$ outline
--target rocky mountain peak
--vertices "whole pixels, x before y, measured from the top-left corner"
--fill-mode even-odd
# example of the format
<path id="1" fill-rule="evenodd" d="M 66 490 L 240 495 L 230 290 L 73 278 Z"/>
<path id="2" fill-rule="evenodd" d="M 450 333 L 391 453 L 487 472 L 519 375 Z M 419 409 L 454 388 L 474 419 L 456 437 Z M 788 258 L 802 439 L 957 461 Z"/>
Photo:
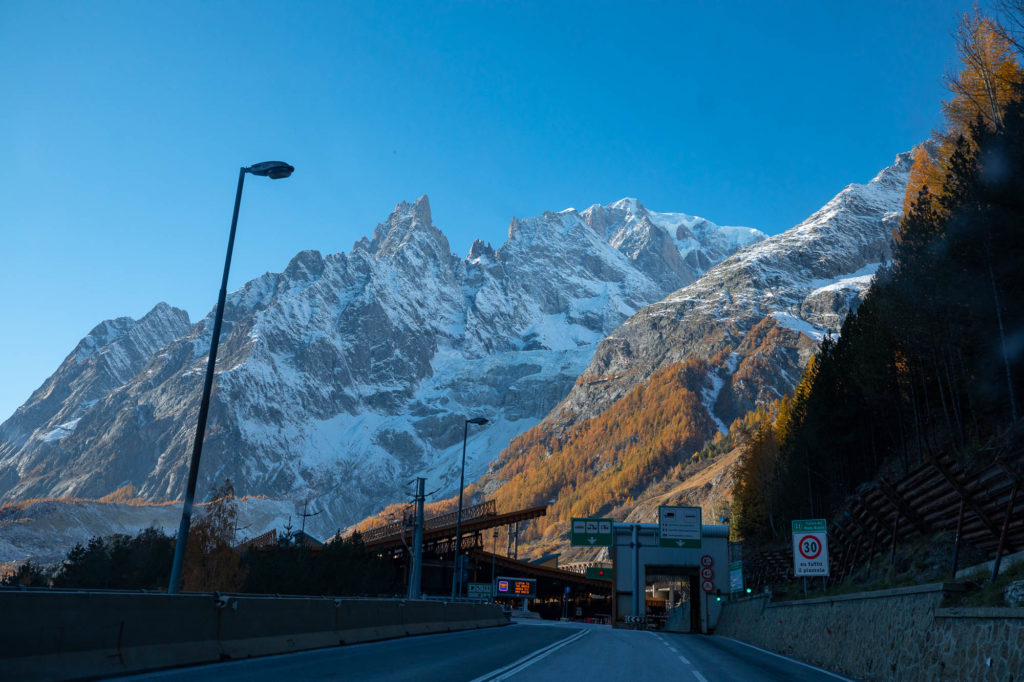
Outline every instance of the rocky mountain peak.
<path id="1" fill-rule="evenodd" d="M 432 222 L 429 200 L 403 202 L 347 255 L 304 251 L 293 257 L 282 273 L 266 273 L 229 294 L 199 492 L 200 497 L 229 476 L 239 492 L 284 501 L 342 488 L 345 494 L 320 498 L 326 512 L 312 522 L 331 532 L 402 498 L 402 485 L 413 476 L 426 475 L 431 485 L 450 492 L 458 483 L 464 417 L 486 413 L 492 423 L 471 436 L 466 472 L 470 479 L 482 473 L 493 456 L 513 437 L 537 424 L 569 391 L 602 340 L 633 313 L 685 284 L 698 272 L 734 252 L 743 241 L 709 227 L 707 243 L 677 241 L 666 227 L 681 214 L 657 214 L 631 199 L 600 209 L 608 229 L 597 229 L 573 208 L 511 221 L 509 239 L 497 250 L 476 240 L 465 262 L 451 255 L 448 240 Z M 177 499 L 187 465 L 212 317 L 190 325 L 186 314 L 162 303 L 141 320 L 119 319 L 100 325 L 79 348 L 80 364 L 72 356 L 0 430 L 0 499 L 66 495 L 99 498 L 130 482 L 144 499 Z"/>
<path id="2" fill-rule="evenodd" d="M 757 240 L 716 264 L 710 264 L 699 279 L 638 312 L 600 344 L 590 365 L 565 401 L 548 417 L 554 422 L 571 423 L 587 419 L 601 412 L 657 370 L 669 364 L 694 359 L 708 360 L 728 350 L 737 355 L 721 378 L 725 382 L 708 408 L 712 415 L 726 423 L 765 400 L 765 395 L 778 397 L 791 390 L 806 360 L 828 328 L 836 331 L 849 311 L 856 308 L 881 260 L 887 257 L 892 231 L 899 219 L 911 160 L 909 153 L 899 155 L 891 165 L 866 184 L 850 184 L 803 222 L 781 234 Z M 705 220 L 682 214 L 648 214 L 663 226 L 684 225 L 698 238 L 705 233 L 740 240 L 749 239 L 748 228 L 708 228 Z M 753 329 L 774 329 L 768 344 L 752 340 Z M 622 245 L 634 245 L 627 238 Z M 651 253 L 639 248 L 637 254 Z"/>
<path id="3" fill-rule="evenodd" d="M 321 275 L 324 269 L 324 260 L 320 252 L 316 250 L 304 250 L 295 255 L 290 261 L 282 274 L 286 278 L 293 281 L 302 282 L 306 282 L 311 281 Z"/>
<path id="4" fill-rule="evenodd" d="M 495 252 L 489 242 L 487 243 L 479 239 L 475 239 L 471 246 L 467 259 L 471 261 L 475 261 L 484 258 L 494 258 Z"/>
<path id="5" fill-rule="evenodd" d="M 411 245 L 420 253 L 434 258 L 439 262 L 447 261 L 450 256 L 450 248 L 447 237 L 433 225 L 429 200 L 426 194 L 411 203 L 404 201 L 398 203 L 387 220 L 376 227 L 368 249 L 375 257 L 384 259 L 391 258 Z"/>

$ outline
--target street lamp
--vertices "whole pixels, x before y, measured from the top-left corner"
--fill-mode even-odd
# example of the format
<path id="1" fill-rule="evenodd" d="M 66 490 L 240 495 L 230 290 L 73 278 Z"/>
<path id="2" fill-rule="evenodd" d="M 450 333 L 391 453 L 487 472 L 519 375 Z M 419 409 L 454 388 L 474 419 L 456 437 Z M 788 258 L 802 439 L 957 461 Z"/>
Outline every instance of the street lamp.
<path id="1" fill-rule="evenodd" d="M 452 599 L 454 600 L 461 591 L 459 583 L 459 560 L 461 548 L 461 520 L 463 505 L 463 496 L 465 465 L 466 447 L 468 435 L 468 424 L 480 425 L 484 425 L 488 423 L 487 418 L 477 417 L 465 420 L 464 425 L 464 440 L 462 452 L 462 458 L 460 478 L 458 511 L 457 514 L 457 523 L 453 564 Z"/>
<path id="2" fill-rule="evenodd" d="M 492 561 L 491 600 L 493 602 L 496 596 L 495 587 L 495 573 L 496 551 L 496 542 L 499 534 L 499 530 L 496 526 L 493 531 L 492 542 Z"/>
<path id="3" fill-rule="evenodd" d="M 182 513 L 173 560 L 168 593 L 175 594 L 180 590 L 184 557 L 189 531 L 198 471 L 209 408 L 216 358 L 226 297 L 226 290 L 245 173 L 276 179 L 288 178 L 292 173 L 295 167 L 280 161 L 268 161 L 240 168 L 223 274 L 215 316 L 199 414 Z"/>

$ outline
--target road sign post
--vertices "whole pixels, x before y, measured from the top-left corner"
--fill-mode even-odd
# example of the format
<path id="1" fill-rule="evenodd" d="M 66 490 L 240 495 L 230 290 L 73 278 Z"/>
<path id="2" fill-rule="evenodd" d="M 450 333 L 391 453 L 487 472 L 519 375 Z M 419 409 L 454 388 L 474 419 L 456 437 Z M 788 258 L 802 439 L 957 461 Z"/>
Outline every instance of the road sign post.
<path id="1" fill-rule="evenodd" d="M 826 519 L 811 519 L 809 520 L 794 520 L 791 525 L 792 533 L 794 564 L 794 576 L 798 577 L 815 576 L 829 576 L 829 567 Z"/>
<path id="2" fill-rule="evenodd" d="M 572 518 L 570 529 L 570 546 L 601 547 L 611 547 L 613 543 L 613 518 Z"/>
<path id="3" fill-rule="evenodd" d="M 684 549 L 701 549 L 701 534 L 702 516 L 700 507 L 687 507 L 659 506 L 659 546 Z"/>

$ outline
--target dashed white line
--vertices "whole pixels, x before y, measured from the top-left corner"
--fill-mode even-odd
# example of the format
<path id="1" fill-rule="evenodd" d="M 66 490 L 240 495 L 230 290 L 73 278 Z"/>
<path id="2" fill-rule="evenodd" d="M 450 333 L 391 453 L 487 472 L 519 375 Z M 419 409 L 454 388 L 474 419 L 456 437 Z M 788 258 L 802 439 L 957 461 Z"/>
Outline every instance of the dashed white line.
<path id="1" fill-rule="evenodd" d="M 679 658 L 684 664 L 689 665 L 690 665 L 690 662 L 684 656 L 680 655 L 679 654 Z"/>
<path id="2" fill-rule="evenodd" d="M 692 670 L 693 675 L 697 678 L 698 682 L 709 682 L 703 676 L 703 675 L 696 670 Z"/>

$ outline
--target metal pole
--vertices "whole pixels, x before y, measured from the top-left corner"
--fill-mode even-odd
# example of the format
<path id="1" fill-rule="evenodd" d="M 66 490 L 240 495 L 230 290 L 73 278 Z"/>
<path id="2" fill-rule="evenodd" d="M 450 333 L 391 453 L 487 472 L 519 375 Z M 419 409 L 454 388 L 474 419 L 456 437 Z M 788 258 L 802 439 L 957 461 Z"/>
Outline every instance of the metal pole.
<path id="1" fill-rule="evenodd" d="M 899 514 L 897 510 L 894 519 L 892 534 L 892 541 L 890 559 L 890 568 L 894 567 L 899 524 Z"/>
<path id="2" fill-rule="evenodd" d="M 641 616 L 639 603 L 639 587 L 640 583 L 639 570 L 639 525 L 635 522 L 632 526 L 632 537 L 631 546 L 633 550 L 633 574 L 634 572 L 632 608 L 634 616 Z"/>
<path id="3" fill-rule="evenodd" d="M 246 167 L 240 167 L 232 219 L 221 285 L 211 338 L 211 343 L 199 412 L 185 496 L 172 565 L 168 594 L 174 594 L 180 591 L 181 585 L 183 564 L 189 532 L 197 478 L 208 414 L 217 352 L 223 317 L 228 279 Z"/>
<path id="4" fill-rule="evenodd" d="M 496 527 L 493 532 L 492 541 L 492 577 L 491 584 L 492 602 L 496 595 L 495 575 L 496 561 L 496 543 L 499 532 Z"/>
<path id="5" fill-rule="evenodd" d="M 412 565 L 408 591 L 408 599 L 420 599 L 421 593 L 422 555 L 425 489 L 425 478 L 417 478 L 417 491 L 415 500 L 416 508 L 416 519 L 414 533 L 412 555 Z"/>
<path id="6" fill-rule="evenodd" d="M 466 448 L 468 433 L 469 420 L 464 420 L 464 440 L 462 452 L 462 459 L 460 473 L 459 500 L 458 504 L 457 523 L 453 564 L 453 571 L 452 592 L 451 597 L 453 601 L 461 590 L 459 571 L 459 557 L 461 546 L 461 519 L 463 507 L 464 474 L 465 464 Z"/>
<path id="7" fill-rule="evenodd" d="M 1002 529 L 1000 534 L 996 556 L 994 560 L 991 578 L 991 582 L 995 584 L 1000 568 L 1001 560 L 1004 549 L 1006 537 L 1013 511 L 1018 490 L 1018 484 L 1015 483 L 1011 491 Z"/>
<path id="8" fill-rule="evenodd" d="M 964 516 L 964 498 L 961 496 L 958 515 L 952 564 L 951 576 L 954 580 L 956 577 L 962 533 L 962 527 Z"/>

